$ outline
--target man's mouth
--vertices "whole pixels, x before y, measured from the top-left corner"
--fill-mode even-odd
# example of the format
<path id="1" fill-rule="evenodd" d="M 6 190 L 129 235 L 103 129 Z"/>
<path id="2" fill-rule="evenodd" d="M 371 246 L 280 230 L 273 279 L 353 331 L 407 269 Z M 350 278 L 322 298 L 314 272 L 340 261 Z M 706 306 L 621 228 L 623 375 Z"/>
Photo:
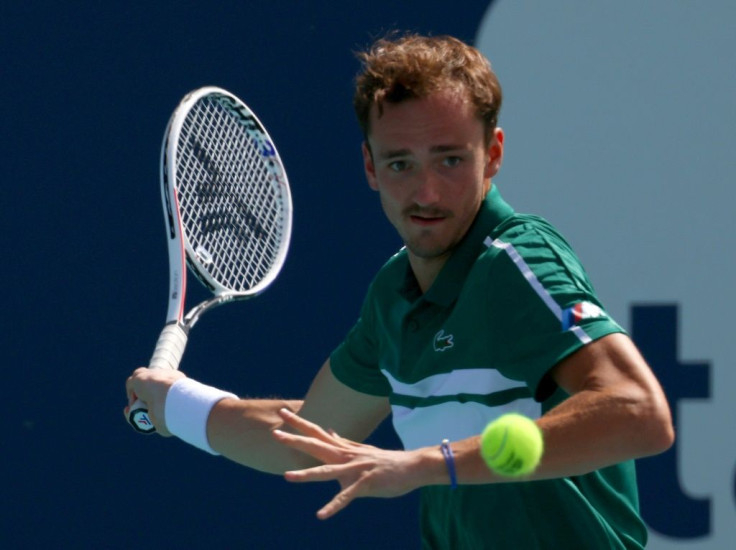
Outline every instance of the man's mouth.
<path id="1" fill-rule="evenodd" d="M 445 212 L 434 210 L 423 210 L 415 208 L 407 211 L 407 215 L 411 222 L 420 225 L 432 225 L 441 222 L 450 216 Z"/>
<path id="2" fill-rule="evenodd" d="M 412 215 L 409 215 L 410 219 L 413 223 L 424 226 L 437 224 L 445 219 L 445 217 L 441 216 Z"/>

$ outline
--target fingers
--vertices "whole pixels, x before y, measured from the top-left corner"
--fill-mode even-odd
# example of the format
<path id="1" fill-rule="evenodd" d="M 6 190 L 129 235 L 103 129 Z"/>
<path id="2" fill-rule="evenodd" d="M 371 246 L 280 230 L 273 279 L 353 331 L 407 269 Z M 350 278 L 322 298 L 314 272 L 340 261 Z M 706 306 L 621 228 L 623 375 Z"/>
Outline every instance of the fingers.
<path id="1" fill-rule="evenodd" d="M 361 495 L 364 477 L 353 472 L 356 468 L 355 466 L 341 465 L 324 465 L 302 470 L 285 472 L 285 477 L 288 481 L 300 483 L 309 482 L 317 482 L 337 480 L 342 484 L 345 477 L 351 478 L 355 478 L 355 481 L 349 484 L 341 491 L 327 504 L 317 512 L 317 517 L 323 520 L 331 517 L 348 506 L 353 500 Z"/>
<path id="2" fill-rule="evenodd" d="M 354 484 L 339 493 L 326 505 L 317 512 L 318 519 L 325 520 L 333 516 L 348 506 L 357 496 L 358 484 Z"/>
<path id="3" fill-rule="evenodd" d="M 286 471 L 283 475 L 287 481 L 299 483 L 319 482 L 337 480 L 344 486 L 349 485 L 362 478 L 368 478 L 366 468 L 370 463 L 363 460 L 357 460 L 340 463 L 328 463 L 303 469 Z"/>
<path id="4" fill-rule="evenodd" d="M 379 496 L 373 492 L 373 474 L 377 464 L 376 454 L 379 450 L 374 447 L 342 438 L 332 429 L 326 430 L 286 409 L 281 409 L 279 413 L 284 422 L 284 426 L 292 429 L 299 433 L 293 433 L 278 429 L 273 431 L 273 435 L 279 442 L 319 460 L 323 464 L 309 468 L 285 472 L 284 476 L 287 481 L 300 483 L 332 481 L 338 481 L 342 489 L 333 499 L 317 512 L 318 519 L 327 519 L 345 508 L 356 498 L 367 496 Z"/>
<path id="5" fill-rule="evenodd" d="M 163 369 L 155 369 L 140 367 L 134 371 L 126 381 L 126 394 L 129 402 L 123 411 L 127 419 L 131 409 L 138 399 L 148 410 L 148 416 L 156 427 L 159 434 L 164 436 L 169 435 L 162 423 L 164 415 L 164 406 L 168 389 L 176 380 L 185 376 L 182 372 Z"/>
<path id="6" fill-rule="evenodd" d="M 128 399 L 128 406 L 132 405 L 137 399 L 137 396 L 134 389 L 135 384 L 138 376 L 141 370 L 145 369 L 145 367 L 141 367 L 136 369 L 131 376 L 127 378 L 126 383 L 126 392 Z"/>
<path id="7" fill-rule="evenodd" d="M 274 430 L 273 435 L 278 441 L 294 449 L 311 456 L 325 463 L 343 463 L 349 458 L 342 456 L 342 449 L 337 446 L 335 441 L 321 439 L 315 436 L 294 434 L 278 430 Z"/>
<path id="8" fill-rule="evenodd" d="M 321 465 L 315 467 L 298 470 L 288 471 L 284 473 L 285 480 L 293 482 L 302 483 L 328 481 L 339 479 L 340 473 L 333 465 Z"/>
<path id="9" fill-rule="evenodd" d="M 324 440 L 331 439 L 332 435 L 319 426 L 302 418 L 288 409 L 282 408 L 279 412 L 285 424 L 295 429 L 306 436 L 318 438 Z"/>
<path id="10" fill-rule="evenodd" d="M 128 403 L 124 408 L 123 413 L 127 421 L 132 405 L 138 400 L 138 396 L 134 388 L 136 381 L 136 376 L 141 368 L 138 368 L 126 381 L 126 392 Z"/>

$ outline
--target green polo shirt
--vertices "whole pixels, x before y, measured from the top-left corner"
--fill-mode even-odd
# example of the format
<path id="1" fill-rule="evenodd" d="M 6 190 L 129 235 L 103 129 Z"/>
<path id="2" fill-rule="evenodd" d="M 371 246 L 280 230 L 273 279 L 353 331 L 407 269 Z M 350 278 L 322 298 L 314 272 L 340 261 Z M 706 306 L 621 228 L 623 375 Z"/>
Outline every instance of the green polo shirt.
<path id="1" fill-rule="evenodd" d="M 553 366 L 581 347 L 605 335 L 624 331 L 604 311 L 577 257 L 562 236 L 542 218 L 515 213 L 493 185 L 469 231 L 427 292 L 422 295 L 403 249 L 390 259 L 371 283 L 357 323 L 331 357 L 331 370 L 340 381 L 360 392 L 389 397 L 394 426 L 406 449 L 438 445 L 443 439 L 458 440 L 479 434 L 490 420 L 513 410 L 535 419 L 567 397 L 547 375 Z M 422 490 L 422 525 L 425 548 L 642 548 L 646 540 L 646 530 L 639 516 L 634 465 L 629 462 L 576 478 L 462 487 L 427 487 Z"/>

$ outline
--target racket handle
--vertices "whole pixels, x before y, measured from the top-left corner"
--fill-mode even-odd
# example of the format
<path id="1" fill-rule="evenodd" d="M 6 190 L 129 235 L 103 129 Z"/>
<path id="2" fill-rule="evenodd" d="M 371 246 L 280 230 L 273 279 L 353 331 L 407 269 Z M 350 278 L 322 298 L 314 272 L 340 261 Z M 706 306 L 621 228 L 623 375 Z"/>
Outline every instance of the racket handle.
<path id="1" fill-rule="evenodd" d="M 177 371 L 186 346 L 188 337 L 183 327 L 177 323 L 172 323 L 165 326 L 159 337 L 153 354 L 149 364 L 149 368 L 164 368 Z M 128 420 L 132 427 L 140 433 L 147 434 L 155 433 L 156 429 L 149 417 L 147 406 L 137 399 L 130 408 L 128 415 Z"/>

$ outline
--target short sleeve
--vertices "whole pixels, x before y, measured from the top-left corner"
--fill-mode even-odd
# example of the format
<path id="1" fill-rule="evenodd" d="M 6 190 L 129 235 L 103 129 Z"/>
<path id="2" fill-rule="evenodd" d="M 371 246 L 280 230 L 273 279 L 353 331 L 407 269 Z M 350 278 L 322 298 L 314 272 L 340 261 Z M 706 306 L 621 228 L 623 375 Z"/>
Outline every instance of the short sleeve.
<path id="1" fill-rule="evenodd" d="M 330 357 L 330 363 L 333 374 L 338 380 L 357 391 L 371 395 L 386 396 L 390 395 L 390 385 L 380 370 L 378 338 L 372 301 L 373 292 L 370 288 L 362 307 L 360 317 L 347 335 L 345 339 L 333 352 Z"/>
<path id="2" fill-rule="evenodd" d="M 575 351 L 603 336 L 623 330 L 607 313 L 598 299 L 585 271 L 577 257 L 567 243 L 552 227 L 539 219 L 534 223 L 522 224 L 499 236 L 492 244 L 496 250 L 488 273 L 493 273 L 494 287 L 489 293 L 488 308 L 494 310 L 487 333 L 492 336 L 492 345 L 501 347 L 499 371 L 507 377 L 525 382 L 540 401 L 555 388 L 539 387 L 550 369 Z"/>

